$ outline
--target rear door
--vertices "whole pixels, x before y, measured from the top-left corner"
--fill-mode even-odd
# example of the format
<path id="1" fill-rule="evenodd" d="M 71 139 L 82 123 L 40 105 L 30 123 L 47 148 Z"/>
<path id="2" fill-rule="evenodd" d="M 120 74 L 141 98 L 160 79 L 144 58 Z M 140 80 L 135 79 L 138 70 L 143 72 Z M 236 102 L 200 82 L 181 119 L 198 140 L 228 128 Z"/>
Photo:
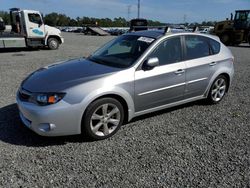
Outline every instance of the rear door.
<path id="1" fill-rule="evenodd" d="M 159 60 L 160 66 L 155 67 L 151 70 L 143 70 L 142 68 L 138 69 L 135 73 L 135 111 L 137 112 L 157 107 L 178 101 L 183 99 L 184 90 L 185 86 L 185 63 L 182 62 L 182 50 L 181 39 L 179 36 L 167 39 L 159 44 L 156 48 L 146 59 L 157 57 Z"/>
<path id="2" fill-rule="evenodd" d="M 209 43 L 209 39 L 207 37 L 196 35 L 186 35 L 185 38 L 185 57 L 184 55 L 186 66 L 186 85 L 184 99 L 200 96 L 204 94 L 206 90 L 213 71 L 216 64 L 211 56 L 211 51 Z"/>

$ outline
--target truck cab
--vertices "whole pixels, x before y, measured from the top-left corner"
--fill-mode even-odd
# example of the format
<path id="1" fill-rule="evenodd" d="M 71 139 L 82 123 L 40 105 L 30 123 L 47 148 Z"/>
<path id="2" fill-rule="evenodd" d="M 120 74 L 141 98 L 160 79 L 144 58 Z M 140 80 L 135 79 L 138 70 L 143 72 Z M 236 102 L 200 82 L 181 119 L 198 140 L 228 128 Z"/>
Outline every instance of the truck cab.
<path id="1" fill-rule="evenodd" d="M 250 30 L 250 10 L 237 10 L 235 14 L 234 23 L 234 25 L 235 29 L 241 30 L 240 29 L 246 30 Z"/>
<path id="2" fill-rule="evenodd" d="M 9 47 L 24 47 L 24 45 L 27 47 L 41 47 L 46 46 L 50 49 L 54 50 L 58 48 L 60 44 L 62 44 L 64 41 L 61 35 L 61 31 L 58 29 L 44 24 L 43 18 L 40 12 L 39 11 L 31 10 L 21 10 L 17 8 L 14 8 L 10 9 L 10 16 L 11 24 L 12 28 L 10 33 L 6 33 L 6 32 L 1 35 L 0 36 L 0 42 L 3 41 L 3 42 L 2 46 Z M 16 40 L 12 42 L 13 45 L 7 44 L 9 45 L 5 45 L 5 43 L 9 43 L 5 39 L 7 38 L 11 41 L 11 39 Z M 12 46 L 16 43 L 17 44 L 19 45 L 16 46 Z M 20 38 L 17 42 L 16 38 Z M 0 46 L 1 48 L 1 43 Z"/>

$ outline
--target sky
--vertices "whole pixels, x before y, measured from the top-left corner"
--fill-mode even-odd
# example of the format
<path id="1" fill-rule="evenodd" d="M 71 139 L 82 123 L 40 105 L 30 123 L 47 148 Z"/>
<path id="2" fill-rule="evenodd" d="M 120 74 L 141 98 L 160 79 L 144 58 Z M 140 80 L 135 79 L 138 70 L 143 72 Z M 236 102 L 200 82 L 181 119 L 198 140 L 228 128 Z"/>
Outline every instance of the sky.
<path id="1" fill-rule="evenodd" d="M 230 17 L 230 13 L 234 13 L 235 10 L 246 9 L 250 9 L 250 0 L 141 0 L 141 17 L 148 19 L 160 21 L 164 23 L 180 23 L 185 21 L 188 22 L 217 21 L 223 20 Z M 0 10 L 8 11 L 9 8 L 17 7 L 23 9 L 39 10 L 44 14 L 55 12 L 62 13 L 73 18 L 87 16 L 87 17 L 106 18 L 125 17 L 123 18 L 129 19 L 137 17 L 137 4 L 138 0 L 0 0 Z M 128 9 L 129 5 L 131 13 L 128 15 Z"/>

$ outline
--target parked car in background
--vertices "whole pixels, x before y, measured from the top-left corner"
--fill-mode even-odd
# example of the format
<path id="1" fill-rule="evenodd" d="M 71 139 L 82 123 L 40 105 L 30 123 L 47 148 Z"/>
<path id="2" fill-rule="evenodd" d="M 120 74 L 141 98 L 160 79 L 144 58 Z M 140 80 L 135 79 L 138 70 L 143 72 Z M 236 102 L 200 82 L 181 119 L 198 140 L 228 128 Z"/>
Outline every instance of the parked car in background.
<path id="1" fill-rule="evenodd" d="M 205 99 L 213 104 L 219 103 L 228 91 L 234 74 L 234 57 L 228 48 L 220 42 L 219 37 L 197 33 L 171 33 L 158 30 L 156 31 L 142 31 L 129 33 L 116 38 L 99 49 L 87 58 L 71 60 L 41 68 L 30 75 L 23 81 L 17 93 L 17 102 L 20 112 L 20 116 L 23 123 L 38 134 L 45 136 L 57 136 L 78 134 L 83 133 L 96 140 L 105 139 L 115 134 L 123 123 L 137 116 L 201 99 Z"/>
<path id="2" fill-rule="evenodd" d="M 214 27 L 201 27 L 200 32 L 201 33 L 209 34 L 210 33 L 213 31 Z"/>
<path id="3" fill-rule="evenodd" d="M 82 28 L 78 28 L 72 32 L 76 33 L 84 33 L 85 30 Z"/>

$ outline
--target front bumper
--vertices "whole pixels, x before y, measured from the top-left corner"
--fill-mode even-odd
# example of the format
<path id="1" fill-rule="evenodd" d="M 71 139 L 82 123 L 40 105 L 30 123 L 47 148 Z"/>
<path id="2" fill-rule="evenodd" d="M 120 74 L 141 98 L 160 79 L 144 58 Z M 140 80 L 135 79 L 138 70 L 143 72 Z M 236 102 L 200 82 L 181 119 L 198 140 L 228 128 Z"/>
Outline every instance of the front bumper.
<path id="1" fill-rule="evenodd" d="M 65 43 L 64 42 L 64 38 L 62 36 L 61 38 L 61 44 Z"/>
<path id="2" fill-rule="evenodd" d="M 38 134 L 42 136 L 60 136 L 80 134 L 81 132 L 81 124 L 82 112 L 77 109 L 79 109 L 77 104 L 73 105 L 69 104 L 62 100 L 56 104 L 52 105 L 44 106 L 39 106 L 35 104 L 28 102 L 21 101 L 17 95 L 17 104 L 19 109 L 20 117 L 24 125 Z"/>

